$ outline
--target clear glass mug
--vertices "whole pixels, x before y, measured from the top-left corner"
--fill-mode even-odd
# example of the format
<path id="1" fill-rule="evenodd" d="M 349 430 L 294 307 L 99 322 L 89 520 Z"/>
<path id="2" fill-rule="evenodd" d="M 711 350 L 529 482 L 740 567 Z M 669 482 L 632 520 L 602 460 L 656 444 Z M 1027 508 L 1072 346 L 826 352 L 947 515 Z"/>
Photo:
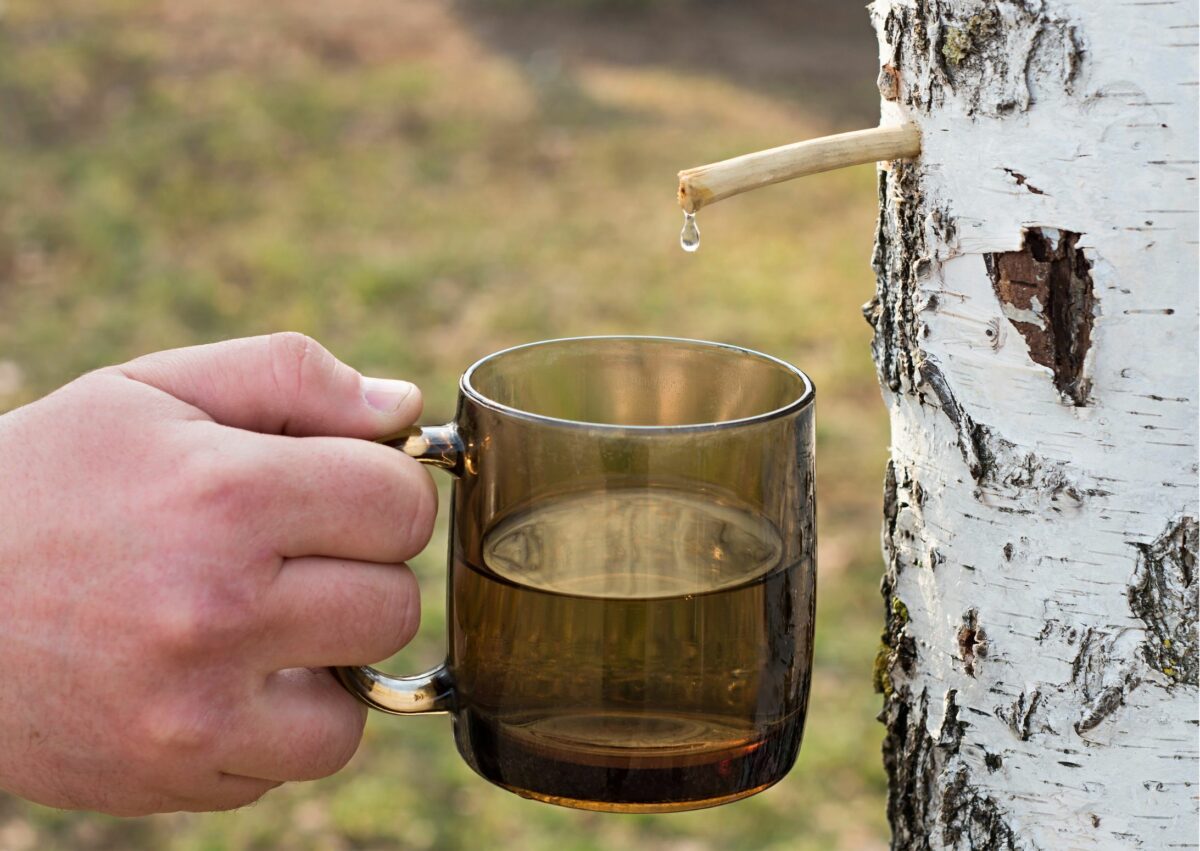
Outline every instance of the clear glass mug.
<path id="1" fill-rule="evenodd" d="M 751 795 L 777 782 L 792 768 L 799 749 L 810 683 L 815 588 L 814 389 L 806 375 L 782 361 L 746 349 L 706 342 L 654 337 L 592 337 L 541 342 L 502 351 L 478 361 L 462 376 L 457 414 L 451 425 L 414 429 L 387 442 L 454 475 L 449 554 L 449 643 L 446 663 L 418 677 L 394 677 L 366 667 L 334 669 L 345 688 L 376 709 L 395 714 L 450 712 L 459 753 L 484 778 L 525 797 L 585 809 L 622 812 L 670 812 L 716 805 Z"/>

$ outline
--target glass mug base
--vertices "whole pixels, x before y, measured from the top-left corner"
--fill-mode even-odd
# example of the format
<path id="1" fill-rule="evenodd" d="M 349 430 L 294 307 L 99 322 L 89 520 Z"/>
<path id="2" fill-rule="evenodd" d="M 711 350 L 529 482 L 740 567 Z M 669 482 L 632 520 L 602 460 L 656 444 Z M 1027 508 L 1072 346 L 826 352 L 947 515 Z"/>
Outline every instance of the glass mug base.
<path id="1" fill-rule="evenodd" d="M 604 711 L 557 712 L 499 722 L 470 709 L 455 717 L 456 744 L 464 760 L 482 777 L 521 796 L 563 806 L 594 811 L 660 813 L 700 809 L 730 802 L 767 789 L 788 773 L 798 754 L 804 719 L 800 711 L 774 724 L 753 729 L 730 718 L 695 714 Z"/>
<path id="2" fill-rule="evenodd" d="M 759 786 L 733 794 L 709 799 L 683 802 L 638 804 L 634 803 L 616 803 L 566 798 L 550 795 L 544 795 L 499 783 L 497 785 L 530 800 L 576 809 L 600 812 L 636 814 L 663 814 L 683 812 L 704 809 L 734 802 L 757 794 L 775 785 L 779 780 L 773 780 Z"/>

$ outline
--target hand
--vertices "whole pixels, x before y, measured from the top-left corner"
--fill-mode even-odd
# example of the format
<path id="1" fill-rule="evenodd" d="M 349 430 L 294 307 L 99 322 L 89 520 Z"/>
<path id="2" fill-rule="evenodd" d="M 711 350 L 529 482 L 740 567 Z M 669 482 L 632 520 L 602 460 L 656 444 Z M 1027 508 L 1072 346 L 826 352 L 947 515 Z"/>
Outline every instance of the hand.
<path id="1" fill-rule="evenodd" d="M 357 750 L 366 710 L 339 686 L 324 666 L 378 663 L 406 644 L 418 628 L 419 608 L 416 582 L 404 562 L 427 544 L 436 512 L 436 492 L 429 474 L 413 459 L 369 440 L 406 427 L 420 414 L 421 396 L 411 384 L 363 378 L 313 341 L 295 333 L 162 352 L 90 373 L 39 401 L 0 417 L 0 788 L 43 804 L 129 815 L 178 810 L 214 810 L 245 806 L 284 781 L 318 778 L 339 770 Z"/>

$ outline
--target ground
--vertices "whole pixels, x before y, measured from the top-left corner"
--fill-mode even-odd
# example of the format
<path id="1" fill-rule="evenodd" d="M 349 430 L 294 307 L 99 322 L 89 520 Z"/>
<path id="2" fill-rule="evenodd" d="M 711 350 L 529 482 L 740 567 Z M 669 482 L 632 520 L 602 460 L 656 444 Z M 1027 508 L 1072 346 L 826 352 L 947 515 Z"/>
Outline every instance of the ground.
<path id="1" fill-rule="evenodd" d="M 820 526 L 818 632 L 812 709 L 798 766 L 778 787 L 740 804 L 692 814 L 636 817 L 578 813 L 523 801 L 476 778 L 455 755 L 446 718 L 373 718 L 356 759 L 336 778 L 282 788 L 246 811 L 219 815 L 175 815 L 128 821 L 52 811 L 0 796 L 0 849 L 478 848 L 482 837 L 529 851 L 871 848 L 885 844 L 884 789 L 871 669 L 880 626 L 878 528 L 887 432 L 859 307 L 875 290 L 869 265 L 874 215 L 874 172 L 869 165 L 736 198 L 700 213 L 704 244 L 695 256 L 679 250 L 674 173 L 682 167 L 875 121 L 874 41 L 864 9 L 840 2 L 660 3 L 651 11 L 548 7 L 526 0 L 497 4 L 356 0 L 335 4 L 114 0 L 14 0 L 0 12 L 0 412 L 31 400 L 88 369 L 155 349 L 286 328 L 309 332 L 363 372 L 411 378 L 426 390 L 428 422 L 451 417 L 456 374 L 479 356 L 507 345 L 561 335 L 630 332 L 700 337 L 748 345 L 795 362 L 812 374 L 818 389 Z M 413 564 L 423 582 L 424 623 L 418 640 L 387 667 L 408 672 L 435 662 L 444 648 L 443 550 L 436 544 Z"/>

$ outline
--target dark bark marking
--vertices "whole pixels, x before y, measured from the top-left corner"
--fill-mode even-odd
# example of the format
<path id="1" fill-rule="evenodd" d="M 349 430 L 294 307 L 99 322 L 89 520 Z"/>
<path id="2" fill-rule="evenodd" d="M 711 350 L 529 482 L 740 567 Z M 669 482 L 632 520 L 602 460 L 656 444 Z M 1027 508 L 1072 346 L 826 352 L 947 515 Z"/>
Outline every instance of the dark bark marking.
<path id="1" fill-rule="evenodd" d="M 992 456 L 993 468 L 996 472 L 994 483 L 1002 486 L 1015 495 L 1032 489 L 1043 494 L 1052 502 L 1069 501 L 1078 505 L 1084 501 L 1085 492 L 1068 476 L 1065 465 L 1046 461 L 1033 453 L 1021 453 L 1011 442 L 993 435 L 988 431 L 986 436 L 987 444 L 994 448 Z"/>
<path id="2" fill-rule="evenodd" d="M 894 461 L 889 460 L 886 467 L 885 475 L 883 505 L 884 527 L 884 535 L 886 540 L 891 540 L 894 535 L 898 512 L 897 489 L 897 484 Z"/>
<path id="3" fill-rule="evenodd" d="M 934 358 L 924 358 L 917 372 L 921 383 L 938 402 L 940 407 L 955 428 L 957 445 L 973 479 L 982 487 L 1014 497 L 1036 491 L 1051 503 L 1081 504 L 1087 495 L 1106 495 L 1104 491 L 1096 489 L 1085 490 L 1077 485 L 1068 473 L 1065 464 L 1048 461 L 1031 452 L 1023 452 L 1013 443 L 996 434 L 989 426 L 977 422 L 962 408 L 950 389 L 947 381 Z M 1006 513 L 1033 514 L 1034 510 L 998 505 L 998 510 Z M 976 491 L 976 497 L 982 499 L 983 491 Z M 1057 510 L 1058 505 L 1051 505 L 1051 510 Z"/>
<path id="4" fill-rule="evenodd" d="M 1011 561 L 1014 553 L 1014 548 L 1011 542 L 1004 544 L 1003 550 L 1003 554 L 1006 561 Z"/>
<path id="5" fill-rule="evenodd" d="M 891 10 L 883 25 L 884 37 L 893 49 L 893 63 L 905 73 L 907 85 L 901 93 L 904 104 L 926 113 L 950 98 L 960 101 L 968 115 L 997 116 L 1028 109 L 1037 97 L 1036 86 L 1049 83 L 1073 95 L 1086 53 L 1079 30 L 1036 0 L 1014 0 L 999 7 L 991 0 L 961 0 L 953 4 L 930 0 L 917 0 L 909 7 Z"/>
<path id="6" fill-rule="evenodd" d="M 943 244 L 950 245 L 954 243 L 957 237 L 957 221 L 948 209 L 934 208 L 929 212 L 928 221 L 933 232 Z M 933 309 L 938 303 L 936 294 L 930 294 L 928 301 L 928 309 Z"/>
<path id="7" fill-rule="evenodd" d="M 963 736 L 969 723 L 958 719 L 957 689 L 949 689 L 945 699 L 945 711 L 938 736 L 938 747 L 951 754 L 957 754 L 960 749 Z"/>
<path id="8" fill-rule="evenodd" d="M 917 166 L 912 163 L 897 161 L 890 170 L 879 173 L 879 201 L 880 211 L 871 265 L 877 277 L 876 295 L 863 308 L 864 317 L 874 330 L 872 349 L 881 384 L 895 393 L 910 389 L 915 385 L 916 364 L 920 361 L 919 344 L 921 328 L 917 320 L 918 308 L 914 303 L 920 279 L 929 274 L 931 264 L 926 254 L 924 224 L 920 213 L 922 197 Z"/>
<path id="9" fill-rule="evenodd" d="M 1108 687 L 1092 701 L 1084 715 L 1074 725 L 1077 733 L 1081 734 L 1090 730 L 1097 726 L 1123 704 L 1123 694 L 1119 687 Z"/>
<path id="10" fill-rule="evenodd" d="M 949 387 L 943 374 L 934 360 L 927 358 L 921 362 L 918 373 L 923 386 L 927 387 L 937 399 L 942 410 L 956 428 L 958 446 L 974 480 L 981 483 L 994 472 L 995 457 L 989 445 L 989 429 L 977 423 L 963 411 Z"/>
<path id="11" fill-rule="evenodd" d="M 892 848 L 910 851 L 927 851 L 931 848 L 927 828 L 929 811 L 933 805 L 933 790 L 938 774 L 934 758 L 935 746 L 926 729 L 928 714 L 928 696 L 925 690 L 916 698 L 905 689 L 905 693 L 887 702 L 881 716 L 887 729 L 883 746 L 884 765 L 889 778 L 887 812 L 892 831 Z"/>
<path id="12" fill-rule="evenodd" d="M 1135 544 L 1138 550 L 1137 562 L 1127 593 L 1131 609 L 1146 625 L 1146 640 L 1143 646 L 1143 653 L 1148 664 L 1168 677 L 1172 683 L 1200 685 L 1200 643 L 1197 639 L 1197 610 L 1200 605 L 1200 587 L 1197 583 L 1197 556 L 1200 525 L 1194 517 L 1184 516 L 1169 525 L 1157 539 L 1149 544 Z"/>
<path id="13" fill-rule="evenodd" d="M 991 349 L 998 352 L 1003 346 L 1006 339 L 1006 335 L 1000 319 L 993 317 L 988 323 L 985 334 L 991 342 Z"/>
<path id="14" fill-rule="evenodd" d="M 1125 697 L 1140 685 L 1142 681 L 1137 662 L 1128 651 L 1128 643 L 1123 640 L 1123 632 L 1112 635 L 1090 628 L 1084 634 L 1077 654 L 1072 663 L 1072 682 L 1081 694 L 1083 710 L 1074 727 L 1076 733 L 1081 735 L 1095 728 L 1124 705 Z"/>
<path id="15" fill-rule="evenodd" d="M 948 846 L 1015 851 L 1034 846 L 1019 842 L 1002 809 L 992 798 L 975 790 L 959 753 L 968 723 L 960 720 L 956 689 L 946 693 L 944 715 L 935 740 L 927 730 L 929 702 L 927 689 L 915 695 L 905 687 L 888 701 L 880 717 L 887 727 L 883 750 L 885 767 L 889 777 L 888 816 L 892 831 L 892 849 L 927 851 L 932 848 L 931 828 L 939 822 L 943 830 L 939 847 Z M 990 772 L 1003 765 L 998 755 L 986 755 L 985 760 Z"/>
<path id="16" fill-rule="evenodd" d="M 884 64 L 881 67 L 877 82 L 877 86 L 881 96 L 884 100 L 891 101 L 896 101 L 899 96 L 899 89 L 900 83 L 898 71 L 892 64 Z"/>
<path id="17" fill-rule="evenodd" d="M 960 766 L 943 792 L 940 820 L 942 825 L 942 840 L 945 845 L 992 851 L 1016 851 L 1029 845 L 1019 844 L 1016 834 L 1006 821 L 1004 812 L 990 796 L 978 792 L 972 785 L 969 770 L 964 766 Z"/>
<path id="18" fill-rule="evenodd" d="M 1002 755 L 993 753 L 987 752 L 984 758 L 985 764 L 989 771 L 990 772 L 994 772 L 1000 769 L 1003 765 Z"/>
<path id="19" fill-rule="evenodd" d="M 1030 183 L 1025 175 L 1009 168 L 1003 168 L 1003 171 L 1013 178 L 1017 185 L 1025 187 L 1031 194 L 1044 195 L 1044 191 Z"/>
<path id="20" fill-rule="evenodd" d="M 1033 718 L 1041 699 L 1041 693 L 1036 689 L 1028 693 L 1021 693 L 1009 708 L 999 707 L 995 709 L 995 716 L 1005 722 L 1020 741 L 1026 741 L 1030 738 Z"/>
<path id="21" fill-rule="evenodd" d="M 905 474 L 903 482 L 898 482 L 895 463 L 889 460 L 886 470 L 884 488 L 884 525 L 882 538 L 887 568 L 879 586 L 885 607 L 885 624 L 873 668 L 873 683 L 875 691 L 884 695 L 886 701 L 893 693 L 893 677 L 897 670 L 906 674 L 911 673 L 916 663 L 916 642 L 905 629 L 909 619 L 908 610 L 902 600 L 894 595 L 895 580 L 905 568 L 900 552 L 895 544 L 897 519 L 900 509 L 907 506 L 906 496 L 912 483 Z"/>
<path id="22" fill-rule="evenodd" d="M 1075 406 L 1086 406 L 1091 387 L 1091 380 L 1084 375 L 1085 359 L 1090 346 L 1096 307 L 1090 264 L 1082 250 L 1076 247 L 1080 234 L 1046 228 L 1033 228 L 1025 231 L 1023 246 L 1019 251 L 984 254 L 984 258 L 993 288 L 1001 304 L 1012 309 L 1006 312 L 1011 323 L 1025 338 L 1033 361 L 1052 370 L 1056 387 L 1064 398 Z"/>
<path id="23" fill-rule="evenodd" d="M 959 629 L 956 635 L 960 656 L 963 662 L 964 670 L 968 675 L 974 677 L 976 660 L 985 657 L 988 651 L 988 645 L 986 633 L 978 622 L 978 610 L 970 609 L 963 616 L 963 624 Z"/>

